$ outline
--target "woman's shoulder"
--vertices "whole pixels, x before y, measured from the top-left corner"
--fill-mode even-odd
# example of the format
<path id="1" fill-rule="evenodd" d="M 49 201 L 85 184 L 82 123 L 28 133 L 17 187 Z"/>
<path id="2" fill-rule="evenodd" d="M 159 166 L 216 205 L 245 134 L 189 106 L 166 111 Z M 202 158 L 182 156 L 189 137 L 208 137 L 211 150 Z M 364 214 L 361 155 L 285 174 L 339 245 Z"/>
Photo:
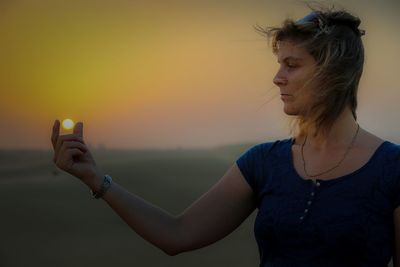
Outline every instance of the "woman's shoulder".
<path id="1" fill-rule="evenodd" d="M 397 166 L 400 170 L 400 145 L 395 142 L 391 140 L 381 138 L 367 131 L 366 130 L 360 141 L 357 149 L 359 153 L 367 154 L 371 154 L 373 155 L 379 153 L 382 157 L 378 157 L 380 161 L 385 162 L 385 165 L 390 165 Z"/>
<path id="2" fill-rule="evenodd" d="M 292 138 L 287 138 L 285 139 L 272 139 L 257 143 L 250 148 L 261 153 L 270 152 L 274 151 L 275 152 L 281 152 L 285 151 L 286 148 L 292 144 Z"/>
<path id="3" fill-rule="evenodd" d="M 268 157 L 270 158 L 271 155 L 276 156 L 280 154 L 282 155 L 283 154 L 287 152 L 288 147 L 290 147 L 292 140 L 291 138 L 288 138 L 284 139 L 272 139 L 256 143 L 247 148 L 243 153 L 242 151 L 242 157 L 250 158 L 255 159 L 264 160 Z"/>
<path id="4" fill-rule="evenodd" d="M 368 150 L 376 150 L 381 147 L 385 146 L 387 149 L 391 149 L 400 151 L 400 145 L 391 140 L 385 139 L 382 138 L 368 131 L 363 129 L 363 134 L 358 143 L 358 145 L 359 149 Z"/>

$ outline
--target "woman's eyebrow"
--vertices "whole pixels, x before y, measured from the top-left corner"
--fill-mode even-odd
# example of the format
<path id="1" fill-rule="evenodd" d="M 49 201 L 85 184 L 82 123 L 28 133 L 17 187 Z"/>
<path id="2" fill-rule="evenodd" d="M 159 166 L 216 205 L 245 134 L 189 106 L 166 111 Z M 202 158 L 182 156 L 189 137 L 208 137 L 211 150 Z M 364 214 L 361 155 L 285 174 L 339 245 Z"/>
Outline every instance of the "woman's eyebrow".
<path id="1" fill-rule="evenodd" d="M 290 56 L 287 57 L 283 59 L 284 62 L 291 61 L 300 61 L 303 59 L 301 58 Z M 280 62 L 279 57 L 277 61 L 279 64 Z"/>

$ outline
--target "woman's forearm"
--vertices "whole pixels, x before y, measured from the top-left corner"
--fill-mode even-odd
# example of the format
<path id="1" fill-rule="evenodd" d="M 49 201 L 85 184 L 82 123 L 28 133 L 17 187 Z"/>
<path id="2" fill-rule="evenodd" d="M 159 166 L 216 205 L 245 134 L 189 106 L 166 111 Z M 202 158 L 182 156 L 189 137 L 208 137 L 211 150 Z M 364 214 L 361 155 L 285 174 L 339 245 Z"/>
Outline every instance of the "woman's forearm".
<path id="1" fill-rule="evenodd" d="M 178 252 L 179 237 L 178 230 L 178 220 L 176 216 L 174 216 L 162 209 L 129 192 L 117 183 L 113 181 L 111 186 L 104 195 L 103 198 L 114 211 L 139 235 L 162 250 L 169 255 L 176 255 Z M 97 175 L 95 185 L 88 185 L 92 190 L 98 188 L 103 178 L 101 175 Z"/>

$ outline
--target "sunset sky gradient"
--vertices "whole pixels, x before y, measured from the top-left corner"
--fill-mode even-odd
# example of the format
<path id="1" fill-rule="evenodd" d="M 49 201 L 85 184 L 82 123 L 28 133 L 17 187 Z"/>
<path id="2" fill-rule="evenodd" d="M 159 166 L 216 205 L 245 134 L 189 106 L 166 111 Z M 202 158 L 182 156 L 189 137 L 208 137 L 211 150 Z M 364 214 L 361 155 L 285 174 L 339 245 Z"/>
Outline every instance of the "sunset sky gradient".
<path id="1" fill-rule="evenodd" d="M 0 2 L 0 149 L 50 149 L 51 128 L 54 120 L 67 118 L 84 122 L 85 141 L 92 146 L 104 145 L 109 148 L 197 148 L 244 142 L 259 142 L 288 137 L 287 117 L 284 113 L 278 89 L 271 81 L 279 66 L 265 39 L 254 31 L 253 24 L 277 26 L 287 17 L 299 19 L 309 12 L 305 4 L 300 1 L 132 1 L 125 0 L 25 1 L 18 0 Z M 400 86 L 399 64 L 400 38 L 400 1 L 393 0 L 373 1 L 353 1 L 326 1 L 341 5 L 361 18 L 366 55 L 364 74 L 360 85 L 358 114 L 360 126 L 385 139 L 400 142 L 399 114 Z"/>

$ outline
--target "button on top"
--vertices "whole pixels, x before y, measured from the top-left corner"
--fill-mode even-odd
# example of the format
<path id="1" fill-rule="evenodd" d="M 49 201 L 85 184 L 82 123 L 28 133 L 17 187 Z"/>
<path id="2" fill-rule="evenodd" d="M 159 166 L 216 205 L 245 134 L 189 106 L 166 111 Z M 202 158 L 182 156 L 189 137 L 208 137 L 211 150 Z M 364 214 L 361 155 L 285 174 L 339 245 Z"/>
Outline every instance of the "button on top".
<path id="1" fill-rule="evenodd" d="M 316 186 L 320 186 L 320 182 L 318 182 L 317 181 Z"/>
<path id="2" fill-rule="evenodd" d="M 313 192 L 311 192 L 311 196 L 314 196 L 315 193 Z"/>
<path id="3" fill-rule="evenodd" d="M 313 201 L 308 201 L 307 203 L 309 206 L 312 202 Z"/>

